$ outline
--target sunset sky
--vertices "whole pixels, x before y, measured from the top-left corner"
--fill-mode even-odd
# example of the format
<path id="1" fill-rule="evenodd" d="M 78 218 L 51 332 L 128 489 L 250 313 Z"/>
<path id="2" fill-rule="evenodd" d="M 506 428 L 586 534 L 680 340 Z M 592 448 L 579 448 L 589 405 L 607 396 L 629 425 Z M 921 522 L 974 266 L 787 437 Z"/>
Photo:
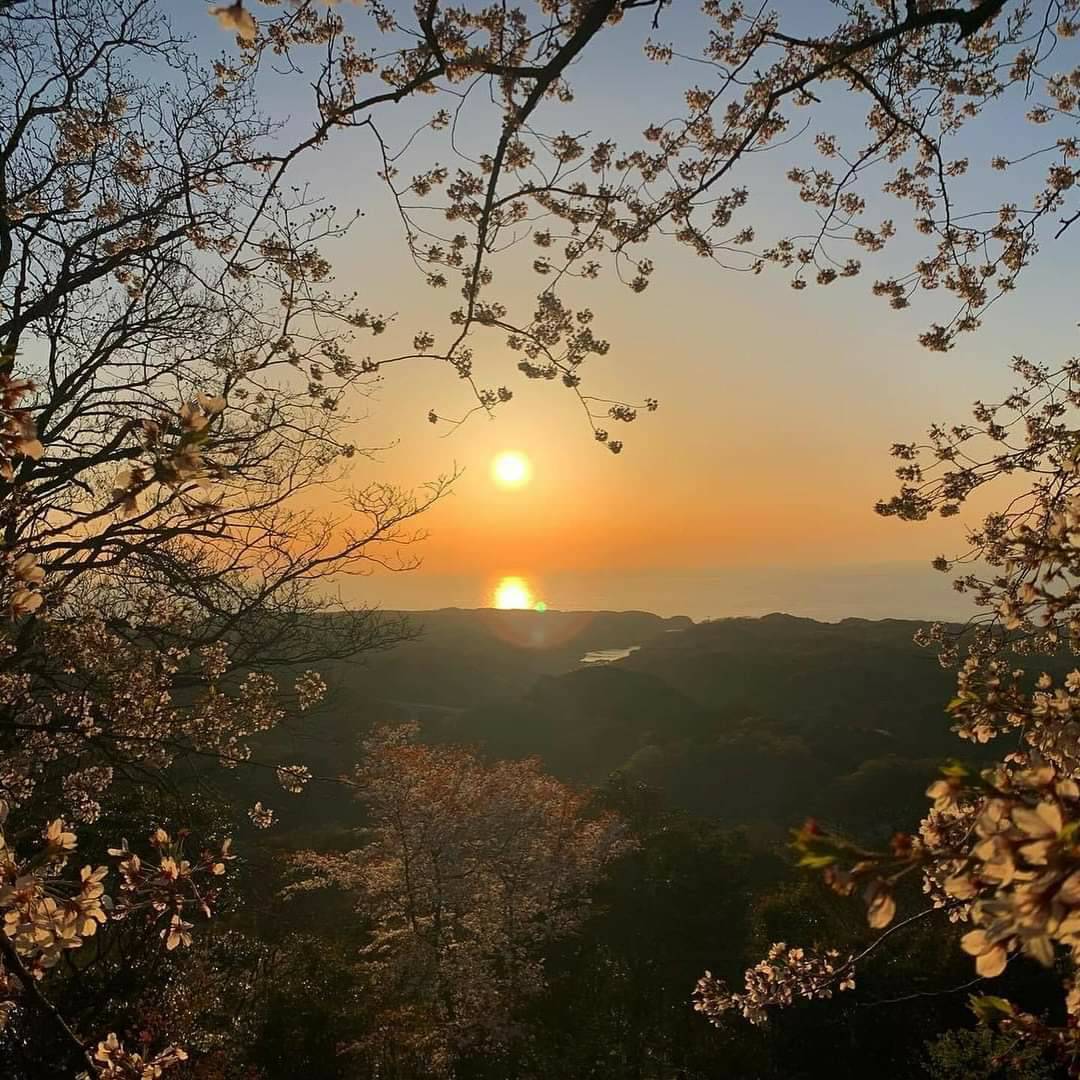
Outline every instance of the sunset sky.
<path id="1" fill-rule="evenodd" d="M 926 565 L 933 556 L 962 546 L 962 526 L 956 519 L 909 526 L 874 515 L 873 502 L 895 490 L 889 445 L 918 438 L 931 420 L 964 420 L 975 397 L 991 400 L 1012 384 L 1007 362 L 1014 353 L 1057 362 L 1075 349 L 1075 328 L 1066 316 L 1076 297 L 1050 242 L 1015 294 L 990 310 L 982 329 L 944 356 L 920 349 L 915 336 L 946 309 L 925 301 L 900 314 L 869 294 L 873 278 L 906 269 L 915 246 L 902 234 L 883 255 L 865 257 L 862 277 L 795 293 L 782 270 L 768 269 L 757 277 L 726 271 L 669 242 L 654 242 L 647 253 L 658 266 L 649 290 L 636 296 L 610 278 L 571 284 L 572 301 L 596 311 L 595 330 L 613 344 L 608 357 L 590 360 L 586 377 L 591 392 L 632 401 L 656 396 L 661 409 L 620 431 L 627 446 L 618 458 L 593 442 L 576 401 L 562 386 L 527 382 L 496 334 L 475 340 L 481 383 L 510 385 L 517 396 L 493 421 L 478 415 L 451 434 L 426 420 L 430 407 L 449 417 L 466 411 L 471 400 L 451 371 L 433 366 L 392 367 L 370 400 L 359 442 L 394 445 L 357 476 L 415 485 L 457 467 L 465 470 L 450 496 L 425 517 L 424 568 L 407 577 L 382 575 L 346 586 L 345 596 L 393 606 L 483 605 L 501 577 L 519 575 L 548 607 L 639 607 L 700 617 L 782 609 L 831 618 L 852 614 L 913 616 L 963 613 L 945 580 Z M 419 328 L 444 336 L 455 293 L 428 290 L 408 261 L 393 208 L 375 175 L 379 163 L 368 133 L 347 132 L 306 162 L 299 174 L 341 208 L 365 212 L 346 241 L 327 249 L 341 286 L 359 291 L 363 304 L 398 317 L 387 335 L 369 343 L 374 357 L 406 346 Z M 646 19 L 626 18 L 572 73 L 577 103 L 540 112 L 547 130 L 570 129 L 631 144 L 650 121 L 677 115 L 682 88 L 711 77 L 702 67 L 652 65 L 641 56 Z M 765 238 L 813 221 L 783 174 L 796 155 L 784 150 L 749 161 L 734 179 L 752 190 L 747 217 Z M 495 262 L 497 295 L 527 314 L 540 279 L 522 268 L 534 249 Z M 508 490 L 492 482 L 490 462 L 507 449 L 525 454 L 533 469 L 530 483 Z M 656 38 L 678 42 L 695 36 L 694 7 L 674 5 Z M 869 221 L 893 215 L 903 232 L 911 211 L 867 187 Z M 964 148 L 976 165 L 1000 150 L 994 133 L 976 125 Z M 432 110 L 430 101 L 381 118 L 391 139 Z M 837 104 L 851 126 L 832 123 L 831 130 L 863 137 L 858 102 Z M 288 113 L 290 103 L 274 80 L 268 110 Z M 1007 195 L 1012 175 L 978 201 L 994 207 Z M 1012 154 L 1032 135 L 1022 124 L 1013 135 Z M 482 108 L 465 136 L 480 143 Z M 426 161 L 422 145 L 405 171 L 417 171 Z M 442 144 L 428 156 L 452 165 Z M 984 167 L 977 183 L 998 182 Z"/>

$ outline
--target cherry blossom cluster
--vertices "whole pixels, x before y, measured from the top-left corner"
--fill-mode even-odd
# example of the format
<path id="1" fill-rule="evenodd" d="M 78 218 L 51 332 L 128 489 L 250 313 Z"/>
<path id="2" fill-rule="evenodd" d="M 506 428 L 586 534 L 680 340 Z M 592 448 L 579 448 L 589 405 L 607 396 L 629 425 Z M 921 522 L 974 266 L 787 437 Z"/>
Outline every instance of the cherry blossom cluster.
<path id="1" fill-rule="evenodd" d="M 718 1025 L 726 1013 L 735 1012 L 754 1024 L 765 1023 L 770 1008 L 788 1006 L 798 999 L 830 999 L 835 992 L 854 989 L 855 981 L 851 958 L 842 958 L 837 950 L 818 951 L 789 946 L 781 941 L 770 946 L 767 958 L 745 972 L 745 986 L 743 991 L 735 992 L 729 990 L 722 981 L 707 971 L 697 984 L 694 993 L 694 1009 Z"/>
<path id="2" fill-rule="evenodd" d="M 23 405 L 24 399 L 35 391 L 34 383 L 28 379 L 14 378 L 10 372 L 15 357 L 0 353 L 0 408 L 0 477 L 11 481 L 20 459 L 38 460 L 45 451 L 38 437 L 35 423 L 30 412 Z"/>
<path id="3" fill-rule="evenodd" d="M 188 1060 L 188 1054 L 180 1047 L 169 1046 L 151 1055 L 127 1050 L 114 1032 L 98 1043 L 93 1055 L 96 1075 L 117 1080 L 158 1080 L 166 1070 Z"/>
<path id="4" fill-rule="evenodd" d="M 64 873 L 77 849 L 77 836 L 57 818 L 44 829 L 41 843 L 32 854 L 21 857 L 0 830 L 0 903 L 5 941 L 10 943 L 23 973 L 38 978 L 57 963 L 65 951 L 79 948 L 108 921 L 143 916 L 156 927 L 167 951 L 190 943 L 193 924 L 184 917 L 193 910 L 209 918 L 219 891 L 216 883 L 233 857 L 230 841 L 202 850 L 194 860 L 184 855 L 187 834 L 182 831 L 175 839 L 159 827 L 147 840 L 152 855 L 144 858 L 130 850 L 126 840 L 107 853 L 116 861 L 113 895 L 106 895 L 106 881 L 114 871 L 108 866 L 83 865 L 76 876 Z M 7 808 L 0 805 L 0 817 L 7 818 Z"/>
<path id="5" fill-rule="evenodd" d="M 195 492 L 206 493 L 212 477 L 221 470 L 204 457 L 210 433 L 211 422 L 223 412 L 226 404 L 224 398 L 199 393 L 194 400 L 183 404 L 174 417 L 163 416 L 156 420 L 143 420 L 140 425 L 142 442 L 149 460 L 144 463 L 128 464 L 116 474 L 111 498 L 127 517 L 139 513 L 139 495 L 152 485 L 161 484 L 184 494 L 184 504 L 193 510 L 206 510 L 207 505 L 194 499 Z"/>

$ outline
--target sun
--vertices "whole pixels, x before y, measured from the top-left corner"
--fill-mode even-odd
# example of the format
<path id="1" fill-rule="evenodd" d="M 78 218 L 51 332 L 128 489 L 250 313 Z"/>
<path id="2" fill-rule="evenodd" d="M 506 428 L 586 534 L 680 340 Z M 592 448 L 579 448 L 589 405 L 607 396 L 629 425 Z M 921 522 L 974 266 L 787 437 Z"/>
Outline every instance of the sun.
<path id="1" fill-rule="evenodd" d="M 519 451 L 504 451 L 496 456 L 492 463 L 491 472 L 494 482 L 500 487 L 506 489 L 520 488 L 529 482 L 532 470 L 528 457 Z"/>
<path id="2" fill-rule="evenodd" d="M 505 577 L 500 581 L 495 590 L 493 599 L 494 607 L 498 609 L 528 609 L 534 606 L 533 598 L 527 582 L 519 577 Z"/>

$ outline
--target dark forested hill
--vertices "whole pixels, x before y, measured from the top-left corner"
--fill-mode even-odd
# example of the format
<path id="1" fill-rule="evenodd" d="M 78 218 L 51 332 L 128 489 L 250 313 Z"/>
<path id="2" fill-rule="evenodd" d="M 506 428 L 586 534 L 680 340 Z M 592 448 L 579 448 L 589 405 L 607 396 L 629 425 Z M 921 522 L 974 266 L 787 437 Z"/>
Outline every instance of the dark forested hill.
<path id="1" fill-rule="evenodd" d="M 636 845 L 597 883 L 588 922 L 543 957 L 547 989 L 522 1009 L 520 1038 L 504 1054 L 463 1056 L 456 1074 L 463 1080 L 550 1077 L 601 1080 L 784 1080 L 837 1076 L 993 1076 L 998 1045 L 973 1029 L 967 999 L 973 972 L 947 922 L 919 921 L 860 971 L 856 992 L 778 1012 L 764 1029 L 734 1019 L 717 1032 L 690 1009 L 691 987 L 706 967 L 736 986 L 774 941 L 863 949 L 872 938 L 860 900 L 833 896 L 814 875 L 794 867 L 787 830 L 813 815 L 874 843 L 916 826 L 927 808 L 925 789 L 944 759 L 987 752 L 954 737 L 945 711 L 956 677 L 911 640 L 919 624 L 901 621 L 824 623 L 783 615 L 696 624 L 638 613 L 448 611 L 415 614 L 421 637 L 359 666 L 341 665 L 325 672 L 332 694 L 301 728 L 274 733 L 279 757 L 293 750 L 322 776 L 338 776 L 360 757 L 359 740 L 378 724 L 413 720 L 427 743 L 473 744 L 490 760 L 539 756 L 546 772 L 593 790 L 595 807 L 614 810 L 627 821 Z M 362 912 L 311 899 L 323 967 L 288 980 L 268 1013 L 267 1028 L 293 1058 L 312 1029 L 334 1031 L 337 1042 L 367 1037 L 363 1019 L 339 994 L 366 943 Z M 266 867 L 292 847 L 334 851 L 364 842 L 363 792 L 331 785 L 277 806 L 283 828 L 266 839 Z M 1036 965 L 1019 961 L 1002 977 L 1000 989 L 1040 1013 L 1047 1003 L 1047 978 Z M 351 1076 L 321 1044 L 301 1053 L 310 1075 Z M 898 899 L 907 915 L 926 907 L 917 881 L 910 881 Z M 1024 1080 L 1050 1080 L 1054 1071 L 1034 1061 Z M 280 902 L 270 899 L 266 925 L 278 926 Z M 582 662 L 602 649 L 622 657 L 609 662 Z M 269 1058 L 261 1064 L 269 1078 L 283 1075 Z"/>
<path id="2" fill-rule="evenodd" d="M 915 821 L 925 806 L 923 791 L 944 758 L 977 757 L 984 751 L 953 736 L 944 708 L 953 693 L 955 672 L 942 669 L 932 649 L 920 649 L 911 641 L 918 622 L 849 620 L 830 624 L 780 614 L 700 623 L 645 614 L 449 610 L 411 614 L 419 638 L 358 665 L 341 664 L 326 673 L 332 693 L 304 736 L 304 754 L 322 772 L 335 772 L 355 757 L 356 740 L 375 724 L 408 720 L 419 722 L 426 738 L 477 745 L 492 758 L 539 756 L 552 774 L 578 783 L 597 784 L 616 772 L 659 789 L 672 806 L 730 825 L 764 825 L 779 831 L 809 814 L 878 834 Z M 581 662 L 590 652 L 631 650 L 613 662 Z"/>
<path id="3" fill-rule="evenodd" d="M 416 639 L 367 660 L 362 667 L 344 665 L 333 673 L 341 694 L 358 694 L 368 698 L 457 707 L 479 704 L 505 695 L 524 693 L 540 675 L 569 672 L 590 652 L 638 647 L 694 625 L 686 617 L 666 618 L 643 612 L 586 612 L 444 609 L 406 614 L 417 635 Z"/>
<path id="4" fill-rule="evenodd" d="M 945 709 L 955 676 L 940 667 L 933 652 L 913 645 L 914 622 L 849 620 L 831 625 L 781 614 L 758 619 L 732 619 L 687 626 L 655 634 L 624 659 L 546 675 L 566 651 L 533 660 L 538 676 L 523 692 L 496 694 L 493 690 L 520 680 L 524 663 L 504 639 L 487 655 L 472 650 L 461 658 L 490 693 L 473 707 L 421 717 L 432 736 L 482 745 L 493 757 L 539 755 L 551 771 L 572 780 L 595 783 L 617 770 L 664 790 L 676 806 L 734 824 L 786 821 L 809 812 L 847 820 L 855 809 L 866 825 L 866 793 L 874 794 L 871 823 L 886 829 L 922 807 L 922 791 L 940 759 L 964 749 L 950 732 Z M 440 654 L 451 669 L 456 669 L 454 645 L 444 642 Z"/>

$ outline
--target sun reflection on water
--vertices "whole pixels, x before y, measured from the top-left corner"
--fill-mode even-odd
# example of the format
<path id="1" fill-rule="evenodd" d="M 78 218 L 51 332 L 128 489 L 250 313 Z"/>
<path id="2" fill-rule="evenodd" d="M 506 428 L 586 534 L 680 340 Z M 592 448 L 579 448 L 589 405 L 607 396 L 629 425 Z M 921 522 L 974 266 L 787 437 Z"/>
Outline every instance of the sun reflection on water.
<path id="1" fill-rule="evenodd" d="M 536 604 L 530 587 L 526 580 L 517 576 L 509 576 L 501 579 L 495 589 L 492 600 L 493 606 L 498 609 L 532 609 Z"/>
<path id="2" fill-rule="evenodd" d="M 548 649 L 564 647 L 587 628 L 594 616 L 587 612 L 566 612 L 556 609 L 549 610 L 548 602 L 540 598 L 545 595 L 543 583 L 537 579 L 516 575 L 507 575 L 490 580 L 487 593 L 488 615 L 485 625 L 493 636 L 518 648 L 533 649 Z"/>

